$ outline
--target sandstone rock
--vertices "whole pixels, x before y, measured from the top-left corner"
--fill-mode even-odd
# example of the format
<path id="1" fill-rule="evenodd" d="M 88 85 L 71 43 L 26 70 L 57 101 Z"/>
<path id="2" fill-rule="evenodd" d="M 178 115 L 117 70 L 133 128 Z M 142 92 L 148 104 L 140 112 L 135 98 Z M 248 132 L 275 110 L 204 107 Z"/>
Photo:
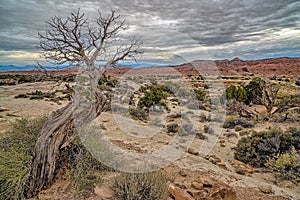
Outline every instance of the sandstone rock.
<path id="1" fill-rule="evenodd" d="M 222 200 L 235 200 L 237 199 L 236 192 L 231 188 L 221 187 L 217 189 L 213 192 L 212 192 L 210 196 L 215 200 L 219 199 Z"/>
<path id="2" fill-rule="evenodd" d="M 188 148 L 188 153 L 192 154 L 193 155 L 199 155 L 199 153 L 195 148 L 191 147 Z"/>
<path id="3" fill-rule="evenodd" d="M 111 189 L 104 187 L 100 187 L 96 186 L 94 189 L 94 193 L 99 197 L 100 197 L 101 200 L 107 200 L 114 199 L 114 191 L 111 190 Z"/>
<path id="4" fill-rule="evenodd" d="M 172 196 L 173 196 L 175 200 L 194 200 L 194 198 L 189 194 L 185 191 L 177 187 L 173 184 L 170 182 L 167 183 L 168 190 Z"/>
<path id="5" fill-rule="evenodd" d="M 207 191 L 203 190 L 189 189 L 185 191 L 187 192 L 187 193 L 191 195 L 194 199 L 198 200 L 201 199 L 205 199 L 205 198 L 207 195 Z"/>
<path id="6" fill-rule="evenodd" d="M 111 121 L 107 118 L 103 119 L 102 118 L 102 122 L 107 122 Z"/>
<path id="7" fill-rule="evenodd" d="M 259 185 L 258 188 L 261 192 L 268 194 L 270 194 L 274 191 L 272 191 L 272 186 L 270 185 Z"/>
<path id="8" fill-rule="evenodd" d="M 235 160 L 234 161 L 230 161 L 230 163 L 233 167 L 236 173 L 244 175 L 247 173 L 251 174 L 255 172 L 255 169 L 254 168 L 250 166 L 245 164 L 245 163 Z"/>
<path id="9" fill-rule="evenodd" d="M 225 164 L 221 162 L 218 162 L 215 164 L 219 167 L 223 169 L 227 169 L 227 168 L 226 164 Z"/>
<path id="10" fill-rule="evenodd" d="M 212 187 L 213 186 L 213 182 L 210 178 L 206 177 L 201 177 L 200 179 L 199 177 L 199 182 L 203 184 L 203 187 Z"/>
<path id="11" fill-rule="evenodd" d="M 10 111 L 8 108 L 0 107 L 0 112 L 3 112 Z"/>
<path id="12" fill-rule="evenodd" d="M 184 170 L 180 170 L 179 173 L 181 176 L 186 177 L 187 175 L 185 171 Z"/>
<path id="13" fill-rule="evenodd" d="M 193 181 L 191 184 L 193 188 L 198 189 L 196 190 L 201 190 L 203 188 L 203 184 L 196 181 Z"/>
<path id="14" fill-rule="evenodd" d="M 225 143 L 225 140 L 224 139 L 220 139 L 219 142 L 220 143 Z"/>

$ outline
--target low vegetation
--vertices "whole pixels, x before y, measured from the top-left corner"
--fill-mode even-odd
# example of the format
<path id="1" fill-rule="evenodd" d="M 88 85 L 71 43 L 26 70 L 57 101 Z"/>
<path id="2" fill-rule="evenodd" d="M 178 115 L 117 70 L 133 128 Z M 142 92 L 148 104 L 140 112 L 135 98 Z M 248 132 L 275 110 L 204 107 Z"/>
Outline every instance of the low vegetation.
<path id="1" fill-rule="evenodd" d="M 29 172 L 32 159 L 32 150 L 36 141 L 38 132 L 47 118 L 45 117 L 41 117 L 34 120 L 30 120 L 23 118 L 18 120 L 14 123 L 11 131 L 6 132 L 1 136 L 0 141 L 0 199 L 24 199 L 23 195 L 26 190 L 26 182 Z M 101 180 L 97 174 L 97 170 L 109 170 L 107 168 L 94 158 L 91 155 L 81 143 L 78 139 L 76 142 L 69 147 L 64 149 L 61 153 L 59 158 L 57 174 L 63 175 L 67 171 L 60 173 L 61 170 L 67 170 L 71 176 L 65 178 L 70 178 L 72 187 L 76 191 L 77 195 L 88 197 L 93 191 L 95 183 L 99 183 Z"/>
<path id="2" fill-rule="evenodd" d="M 282 178 L 292 180 L 290 181 L 300 182 L 300 151 L 295 149 L 295 147 L 292 147 L 290 151 L 280 154 L 280 153 L 273 157 L 274 158 L 269 158 L 267 162 L 266 161 L 266 166 L 271 169 L 271 171 L 275 173 L 277 176 Z"/>
<path id="3" fill-rule="evenodd" d="M 0 140 L 0 185 L 1 183 L 0 192 L 0 199 L 23 199 L 23 192 L 26 186 L 25 182 L 27 178 L 30 167 L 31 161 L 31 152 L 35 144 L 38 132 L 42 125 L 47 118 L 43 117 L 36 120 L 29 120 L 24 118 L 16 121 L 13 125 L 12 130 L 4 133 Z"/>
<path id="4" fill-rule="evenodd" d="M 168 190 L 166 183 L 172 180 L 171 176 L 162 171 L 155 172 L 147 173 L 133 174 L 125 173 L 115 178 L 112 187 L 118 200 L 135 200 L 139 199 L 148 200 L 163 200 L 168 199 L 169 195 Z"/>
<path id="5" fill-rule="evenodd" d="M 281 129 L 277 128 L 272 128 L 271 130 L 259 132 L 252 131 L 251 135 L 240 140 L 235 148 L 235 158 L 245 163 L 248 163 L 254 166 L 259 167 L 267 167 L 283 176 L 283 177 L 287 174 L 294 174 L 294 176 L 290 175 L 286 177 L 298 180 L 298 176 L 293 173 L 297 172 L 299 175 L 299 165 L 298 158 L 299 160 L 300 140 L 300 130 L 295 128 L 291 128 L 286 131 L 282 131 Z"/>

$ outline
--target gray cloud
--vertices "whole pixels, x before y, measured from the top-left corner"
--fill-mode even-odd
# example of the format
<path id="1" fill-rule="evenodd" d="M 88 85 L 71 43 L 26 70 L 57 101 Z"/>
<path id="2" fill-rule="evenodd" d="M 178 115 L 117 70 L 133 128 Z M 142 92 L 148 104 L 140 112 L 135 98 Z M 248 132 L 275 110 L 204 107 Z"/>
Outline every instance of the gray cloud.
<path id="1" fill-rule="evenodd" d="M 38 43 L 37 37 L 37 32 L 44 29 L 46 20 L 55 15 L 60 15 L 65 16 L 79 7 L 92 18 L 96 14 L 97 8 L 105 12 L 111 8 L 116 10 L 126 17 L 129 28 L 128 35 L 140 35 L 147 41 L 143 44 L 153 47 L 165 47 L 170 49 L 185 48 L 190 48 L 187 46 L 199 45 L 210 48 L 209 53 L 217 58 L 222 58 L 234 56 L 238 56 L 246 58 L 254 58 L 260 55 L 272 56 L 272 51 L 274 56 L 286 55 L 299 56 L 300 38 L 294 35 L 283 37 L 275 37 L 284 30 L 299 30 L 300 26 L 300 2 L 296 0 L 278 0 L 280 1 L 268 0 L 263 1 L 257 0 L 212 0 L 208 1 L 204 0 L 141 0 L 137 1 L 127 0 L 68 0 L 64 1 L 54 0 L 22 0 L 16 1 L 0 0 L 0 50 L 8 51 L 13 50 L 36 51 L 35 47 Z M 177 36 L 176 32 L 185 34 L 187 39 Z M 154 32 L 149 31 L 151 27 L 156 27 Z M 272 42 L 270 44 L 266 45 L 266 41 Z M 274 40 L 269 40 L 270 37 L 274 37 Z M 166 36 L 168 29 L 170 35 Z M 165 31 L 156 31 L 160 29 Z M 239 44 L 242 42 L 246 44 Z"/>

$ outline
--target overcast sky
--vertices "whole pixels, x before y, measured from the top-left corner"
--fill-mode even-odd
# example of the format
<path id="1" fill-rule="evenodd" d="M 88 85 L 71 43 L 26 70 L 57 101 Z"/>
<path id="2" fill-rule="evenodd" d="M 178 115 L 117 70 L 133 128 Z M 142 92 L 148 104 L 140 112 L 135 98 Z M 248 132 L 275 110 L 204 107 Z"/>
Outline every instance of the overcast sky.
<path id="1" fill-rule="evenodd" d="M 125 18 L 128 26 L 127 35 L 135 35 L 141 37 L 144 42 L 142 48 L 146 52 L 140 60 L 150 60 L 154 62 L 180 62 L 184 60 L 189 61 L 199 59 L 230 59 L 237 57 L 244 59 L 256 59 L 287 56 L 292 57 L 300 57 L 300 1 L 290 0 L 164 0 L 97 0 L 93 1 L 83 0 L 0 0 L 0 64 L 30 64 L 39 59 L 39 55 L 36 47 L 38 43 L 37 33 L 45 29 L 45 21 L 55 15 L 65 16 L 80 7 L 92 20 L 99 8 L 103 13 L 112 9 L 117 11 Z"/>

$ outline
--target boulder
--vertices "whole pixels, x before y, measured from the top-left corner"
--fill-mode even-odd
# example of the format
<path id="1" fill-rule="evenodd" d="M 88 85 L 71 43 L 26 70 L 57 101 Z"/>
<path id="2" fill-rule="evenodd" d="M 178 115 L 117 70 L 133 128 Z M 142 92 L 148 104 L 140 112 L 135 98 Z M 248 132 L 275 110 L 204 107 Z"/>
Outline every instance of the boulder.
<path id="1" fill-rule="evenodd" d="M 270 185 L 259 185 L 258 188 L 260 191 L 266 194 L 270 194 L 273 193 L 272 188 L 272 186 Z"/>
<path id="2" fill-rule="evenodd" d="M 94 193 L 102 200 L 110 200 L 114 199 L 114 191 L 111 190 L 111 189 L 104 187 L 99 187 L 97 185 L 94 189 Z"/>
<path id="3" fill-rule="evenodd" d="M 194 148 L 193 147 L 189 147 L 188 149 L 188 153 L 189 153 L 193 155 L 199 155 L 199 151 L 198 151 Z"/>
<path id="4" fill-rule="evenodd" d="M 168 190 L 172 196 L 173 196 L 175 200 L 195 200 L 191 195 L 184 190 L 180 189 L 180 188 L 175 186 L 173 183 L 169 182 L 167 184 Z"/>

